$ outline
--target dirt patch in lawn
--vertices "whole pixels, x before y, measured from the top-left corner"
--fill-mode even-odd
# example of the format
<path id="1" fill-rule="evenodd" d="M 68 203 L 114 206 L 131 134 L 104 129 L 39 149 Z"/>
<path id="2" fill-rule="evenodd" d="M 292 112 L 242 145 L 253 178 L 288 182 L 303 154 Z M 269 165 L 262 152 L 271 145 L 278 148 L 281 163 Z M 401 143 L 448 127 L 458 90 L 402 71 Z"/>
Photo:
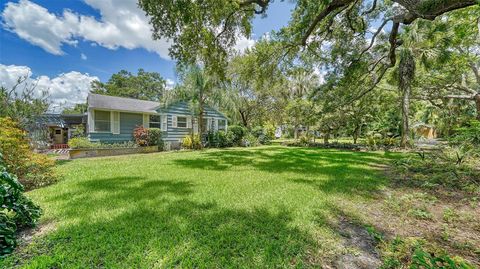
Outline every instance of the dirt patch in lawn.
<path id="1" fill-rule="evenodd" d="M 378 268 L 382 263 L 380 256 L 376 248 L 376 243 L 373 237 L 368 232 L 366 228 L 351 221 L 344 217 L 341 217 L 337 229 L 343 238 L 343 245 L 346 249 L 350 249 L 350 251 L 337 257 L 337 259 L 333 264 L 333 268 L 357 269 Z"/>
<path id="2" fill-rule="evenodd" d="M 33 228 L 27 229 L 24 230 L 19 233 L 18 238 L 18 246 L 16 250 L 16 251 L 20 252 L 34 240 L 37 238 L 43 237 L 45 235 L 55 230 L 56 226 L 54 222 L 52 221 L 47 221 L 41 223 L 37 226 Z"/>
<path id="3" fill-rule="evenodd" d="M 399 238 L 407 242 L 415 242 L 410 245 L 407 250 L 400 250 L 411 253 L 395 253 L 403 263 L 411 263 L 412 247 L 419 242 L 425 250 L 436 255 L 444 255 L 460 258 L 475 266 L 480 267 L 480 201 L 478 196 L 460 191 L 455 191 L 439 188 L 434 190 L 417 187 L 413 187 L 397 178 L 392 172 L 388 170 L 387 176 L 393 179 L 392 185 L 382 191 L 380 197 L 376 198 L 374 202 L 353 204 L 343 201 L 338 205 L 343 212 L 351 212 L 350 217 L 366 225 L 370 225 L 383 236 L 386 242 L 391 242 Z M 385 251 L 379 250 L 383 260 L 385 260 Z M 362 243 L 351 241 L 357 245 Z M 350 267 L 354 269 L 363 267 Z"/>

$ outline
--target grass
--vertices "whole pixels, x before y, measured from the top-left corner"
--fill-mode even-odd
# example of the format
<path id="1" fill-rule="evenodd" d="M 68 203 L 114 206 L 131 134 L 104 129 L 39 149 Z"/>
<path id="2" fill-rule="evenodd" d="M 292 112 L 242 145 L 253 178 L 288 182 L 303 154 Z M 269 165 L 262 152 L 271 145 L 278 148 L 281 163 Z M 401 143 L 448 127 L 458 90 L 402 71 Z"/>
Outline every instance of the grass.
<path id="1" fill-rule="evenodd" d="M 338 205 L 343 202 L 364 203 L 371 201 L 377 192 L 387 183 L 378 166 L 387 163 L 392 156 L 387 153 L 373 153 L 271 146 L 248 149 L 209 150 L 198 152 L 177 152 L 65 161 L 58 166 L 64 178 L 58 184 L 27 193 L 45 210 L 40 226 L 49 228 L 27 245 L 21 246 L 15 254 L 0 262 L 2 268 L 17 265 L 28 268 L 89 268 L 93 267 L 122 268 L 196 267 L 200 268 L 305 267 L 316 267 L 329 263 L 336 254 L 349 251 L 341 245 L 341 236 L 331 224 L 339 213 Z"/>

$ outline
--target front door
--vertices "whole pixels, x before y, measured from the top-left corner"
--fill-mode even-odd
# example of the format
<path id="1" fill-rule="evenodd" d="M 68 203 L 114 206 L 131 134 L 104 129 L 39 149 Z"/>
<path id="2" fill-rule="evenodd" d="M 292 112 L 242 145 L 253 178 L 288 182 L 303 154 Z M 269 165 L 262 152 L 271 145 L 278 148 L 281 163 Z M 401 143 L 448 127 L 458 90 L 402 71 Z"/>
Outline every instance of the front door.
<path id="1" fill-rule="evenodd" d="M 61 128 L 54 128 L 54 134 L 53 141 L 54 139 L 54 144 L 64 144 L 64 140 L 63 129 Z"/>

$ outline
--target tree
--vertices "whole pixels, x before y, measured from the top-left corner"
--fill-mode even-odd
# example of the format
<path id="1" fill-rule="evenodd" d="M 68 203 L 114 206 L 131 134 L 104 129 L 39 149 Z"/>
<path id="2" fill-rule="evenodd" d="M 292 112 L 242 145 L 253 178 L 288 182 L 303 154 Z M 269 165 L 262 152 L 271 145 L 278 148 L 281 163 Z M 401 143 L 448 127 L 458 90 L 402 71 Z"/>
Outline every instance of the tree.
<path id="1" fill-rule="evenodd" d="M 48 95 L 46 91 L 41 92 L 38 96 L 36 89 L 37 81 L 29 81 L 28 76 L 23 76 L 18 78 L 16 84 L 9 89 L 0 86 L 0 117 L 8 117 L 19 123 L 22 128 L 29 128 L 34 123 L 37 116 L 46 112 L 49 108 Z"/>
<path id="2" fill-rule="evenodd" d="M 92 82 L 92 93 L 103 94 L 107 95 L 132 98 L 145 100 L 158 101 L 160 102 L 165 92 L 166 82 L 159 73 L 153 72 L 147 72 L 142 69 L 139 69 L 136 75 L 123 69 L 117 73 L 112 75 L 108 82 L 104 83 L 97 81 Z"/>
<path id="3" fill-rule="evenodd" d="M 205 113 L 204 110 L 206 105 L 214 106 L 214 107 L 218 105 L 222 97 L 222 93 L 219 89 L 219 84 L 215 77 L 207 75 L 204 69 L 197 65 L 192 66 L 188 66 L 178 70 L 180 75 L 182 85 L 176 88 L 173 99 L 188 101 L 195 117 L 197 121 L 198 131 L 200 134 L 204 134 L 203 125 L 203 118 Z"/>
<path id="4" fill-rule="evenodd" d="M 307 0 L 298 1 L 293 11 L 289 25 L 280 31 L 279 35 L 275 36 L 282 43 L 285 54 L 297 53 L 301 47 L 320 54 L 324 42 L 333 42 L 330 46 L 335 47 L 346 43 L 350 44 L 350 48 L 356 50 L 352 55 L 358 58 L 370 58 L 368 51 L 376 51 L 379 57 L 370 60 L 377 67 L 371 70 L 377 75 L 369 77 L 377 85 L 387 70 L 396 65 L 396 50 L 403 42 L 397 38 L 402 26 L 410 24 L 419 19 L 432 20 L 443 14 L 478 4 L 477 0 L 394 0 L 390 1 L 364 0 L 334 0 L 324 1 Z M 234 45 L 240 37 L 250 37 L 253 18 L 257 15 L 266 16 L 272 0 L 214 0 L 174 2 L 151 0 L 139 0 L 139 5 L 151 19 L 154 39 L 169 39 L 174 41 L 169 54 L 183 64 L 201 62 L 212 71 L 223 74 Z M 389 48 L 378 52 L 385 42 L 389 44 Z M 385 26 L 391 26 L 390 30 L 383 35 Z M 373 33 L 368 31 L 373 27 L 378 29 Z M 372 40 L 366 45 L 365 38 Z M 378 36 L 382 42 L 375 42 Z M 376 27 L 380 21 L 380 26 Z"/>

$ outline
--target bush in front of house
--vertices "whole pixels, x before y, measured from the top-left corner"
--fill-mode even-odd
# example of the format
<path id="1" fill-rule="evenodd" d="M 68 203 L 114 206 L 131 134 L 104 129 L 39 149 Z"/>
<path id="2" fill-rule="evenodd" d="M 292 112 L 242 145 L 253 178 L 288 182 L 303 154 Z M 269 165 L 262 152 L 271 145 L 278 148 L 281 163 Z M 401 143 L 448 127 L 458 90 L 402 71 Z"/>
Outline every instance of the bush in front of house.
<path id="1" fill-rule="evenodd" d="M 134 130 L 133 134 L 134 140 L 136 145 L 141 146 L 159 146 L 159 148 L 163 148 L 163 142 L 162 137 L 161 130 L 157 128 L 146 128 L 142 126 L 137 126 Z"/>
<path id="2" fill-rule="evenodd" d="M 148 145 L 151 146 L 157 146 L 162 149 L 163 149 L 164 145 L 162 137 L 162 133 L 160 129 L 158 128 L 147 128 L 147 137 Z"/>
<path id="3" fill-rule="evenodd" d="M 90 142 L 88 138 L 84 137 L 77 137 L 69 139 L 68 144 L 70 148 L 75 149 L 82 149 L 95 148 L 99 146 L 99 144 L 97 143 Z"/>
<path id="4" fill-rule="evenodd" d="M 182 139 L 181 146 L 183 149 L 191 149 L 193 148 L 193 144 L 192 137 L 189 135 L 186 136 Z"/>
<path id="5" fill-rule="evenodd" d="M 243 139 L 248 132 L 248 131 L 245 127 L 237 125 L 231 125 L 233 126 L 229 126 L 228 131 L 232 133 L 232 143 L 237 146 L 241 146 Z"/>
<path id="6" fill-rule="evenodd" d="M 0 118 L 0 150 L 3 154 L 4 162 L 7 172 L 17 175 L 19 180 L 27 190 L 47 185 L 57 181 L 57 177 L 54 171 L 55 161 L 42 154 L 34 153 L 30 147 L 30 142 L 26 132 L 20 128 L 19 124 L 12 120 L 11 118 L 6 117 L 4 118 Z"/>
<path id="7" fill-rule="evenodd" d="M 132 141 L 128 141 L 116 143 L 106 143 L 92 142 L 87 139 L 89 138 L 83 137 L 79 137 L 75 138 L 71 138 L 68 142 L 69 147 L 72 149 L 99 149 L 120 148 L 134 148 L 138 147 L 136 143 Z"/>
<path id="8" fill-rule="evenodd" d="M 0 211 L 0 257 L 2 257 L 13 252 L 17 244 L 16 237 L 17 230 L 23 228 L 34 227 L 42 213 L 40 208 L 32 202 L 29 198 L 24 195 L 24 187 L 18 180 L 16 176 L 8 172 L 4 163 L 2 154 L 0 152 L 0 198 L 2 211 Z"/>

